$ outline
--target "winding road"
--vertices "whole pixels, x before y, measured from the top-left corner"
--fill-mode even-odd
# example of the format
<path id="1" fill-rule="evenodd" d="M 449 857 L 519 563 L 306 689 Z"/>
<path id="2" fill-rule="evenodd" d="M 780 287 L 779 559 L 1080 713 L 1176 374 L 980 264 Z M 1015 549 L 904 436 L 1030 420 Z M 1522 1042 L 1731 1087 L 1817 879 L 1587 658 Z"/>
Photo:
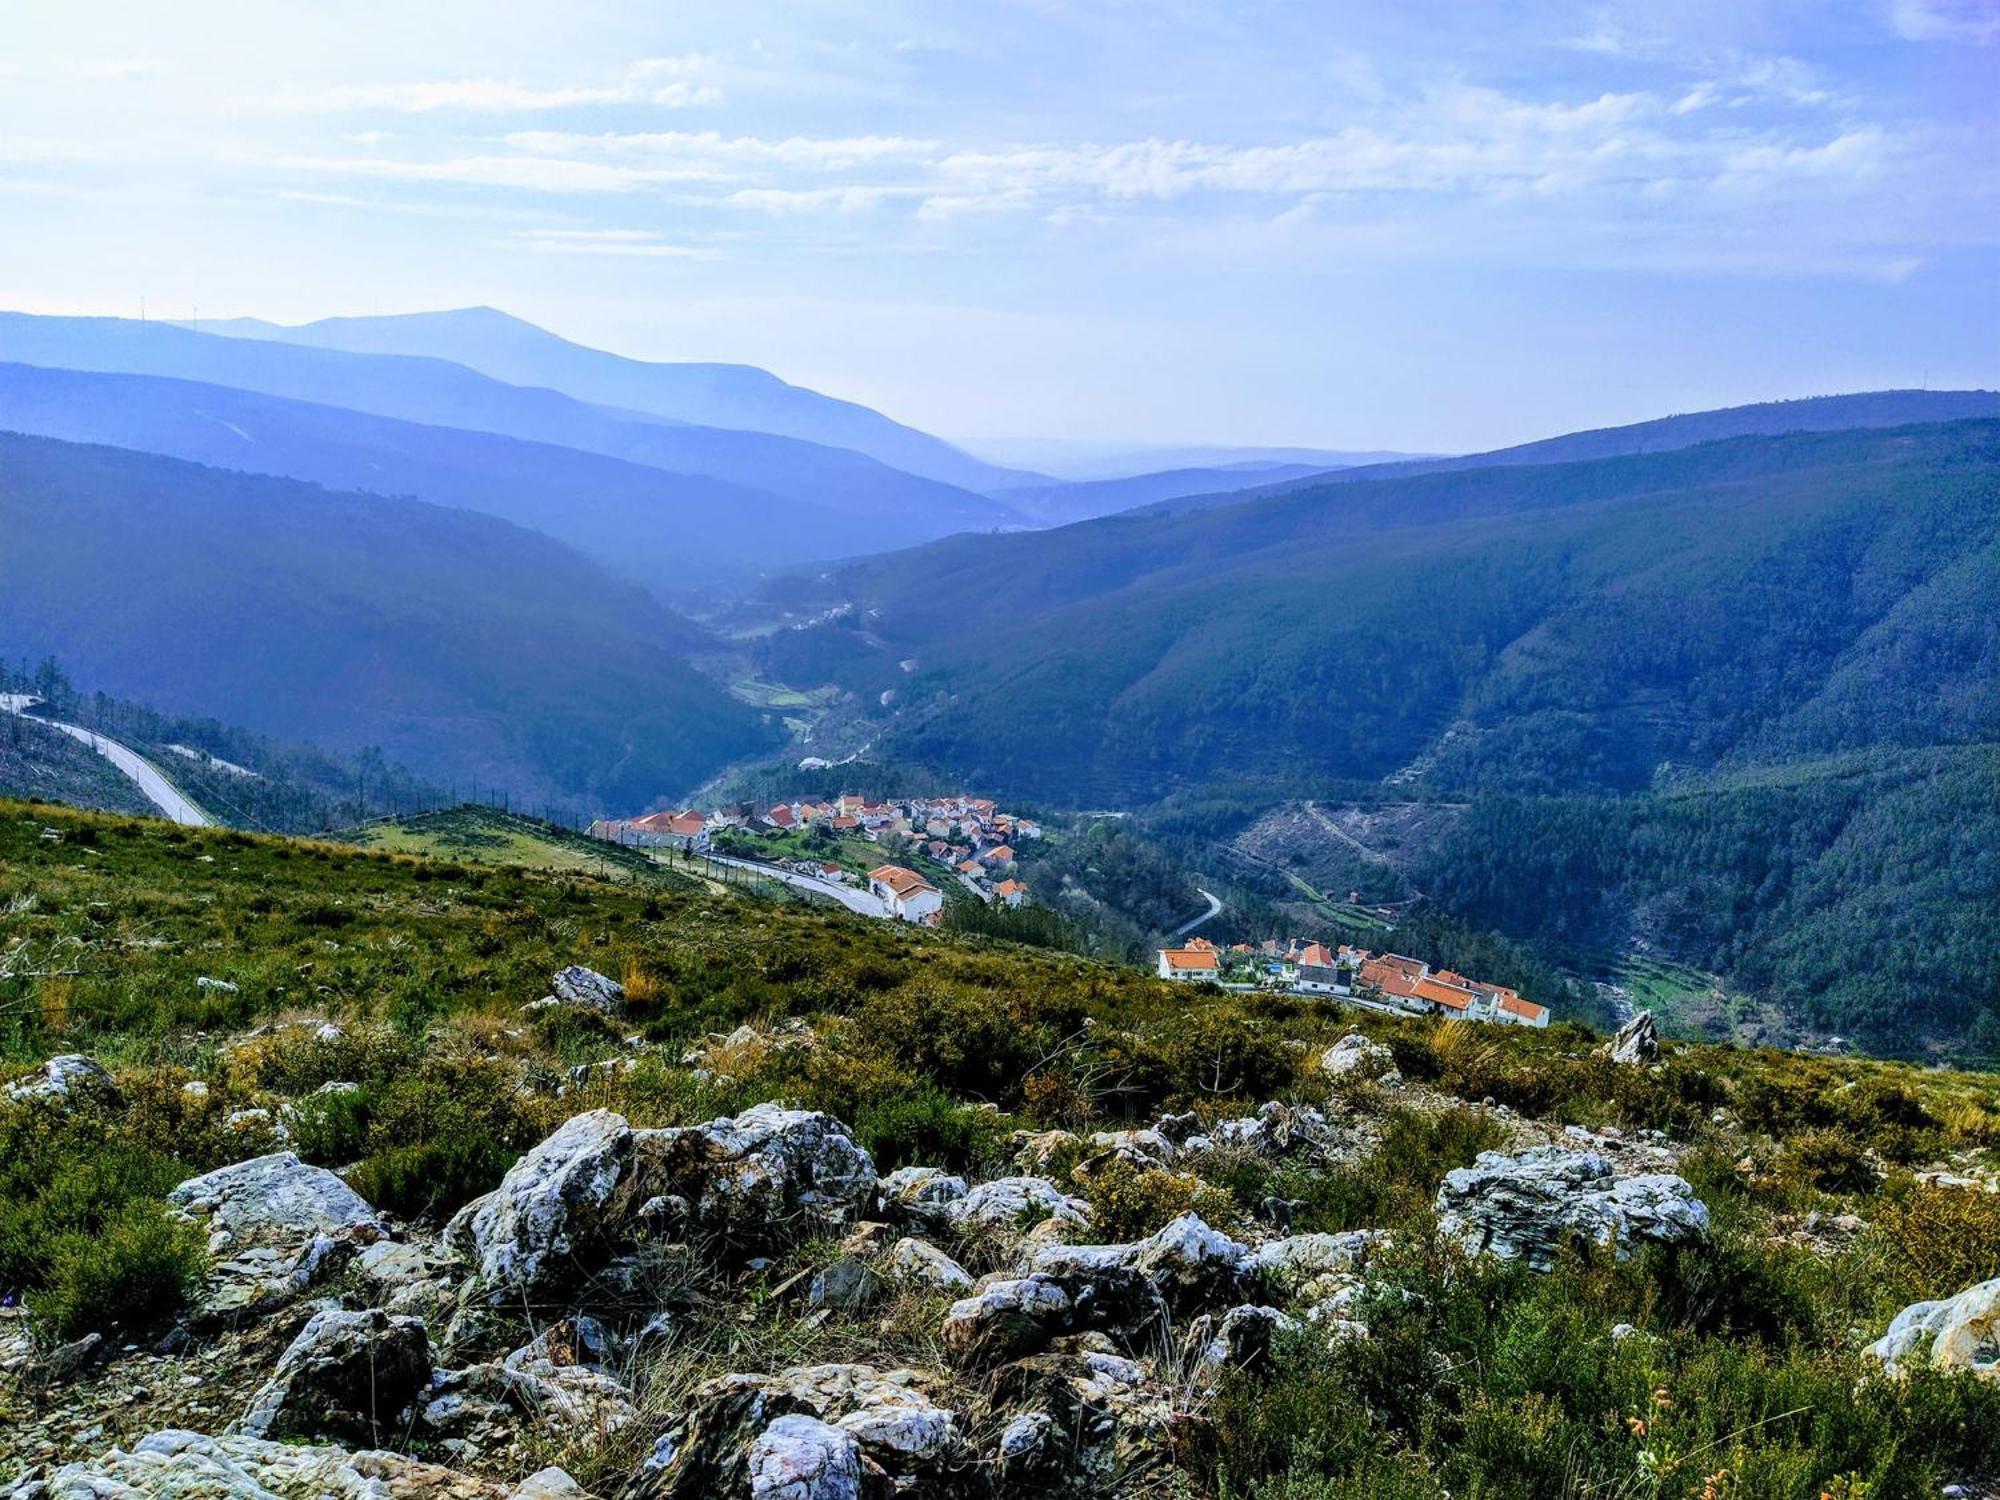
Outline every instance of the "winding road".
<path id="1" fill-rule="evenodd" d="M 802 874 L 759 862 L 711 853 L 702 856 L 708 860 L 747 870 L 804 890 L 831 897 L 858 914 L 878 918 L 887 918 L 890 914 L 883 902 L 872 893 L 829 880 Z"/>
<path id="2" fill-rule="evenodd" d="M 166 818 L 186 826 L 211 826 L 213 821 L 170 783 L 162 773 L 147 760 L 126 746 L 80 726 L 33 716 L 33 721 L 57 730 L 85 744 L 106 758 L 132 781 Z M 38 700 L 28 695 L 0 694 L 0 711 L 26 716 L 24 710 Z"/>
<path id="3" fill-rule="evenodd" d="M 1208 909 L 1188 922 L 1175 929 L 1170 936 L 1178 938 L 1187 935 L 1219 915 L 1224 910 L 1224 903 L 1212 893 L 1205 889 L 1197 887 L 1197 893 L 1203 897 L 1208 904 Z"/>

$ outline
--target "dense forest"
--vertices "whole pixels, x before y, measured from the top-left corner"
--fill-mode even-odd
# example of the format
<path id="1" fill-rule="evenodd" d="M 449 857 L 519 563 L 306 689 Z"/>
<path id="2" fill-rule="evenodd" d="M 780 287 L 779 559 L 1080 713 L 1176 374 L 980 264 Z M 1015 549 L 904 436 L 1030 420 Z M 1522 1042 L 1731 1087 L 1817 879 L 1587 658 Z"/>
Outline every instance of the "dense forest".
<path id="1" fill-rule="evenodd" d="M 1870 753 L 1773 772 L 1741 773 L 1698 786 L 1627 798 L 1498 797 L 1479 800 L 1429 863 L 1425 883 L 1437 900 L 1480 921 L 1563 948 L 1617 948 L 1633 936 L 1752 987 L 1817 1025 L 1861 1038 L 1873 1051 L 1907 1052 L 1928 1037 L 1958 1037 L 1979 1056 L 2000 1057 L 2000 925 L 1993 920 L 2000 891 L 2000 750 L 1980 748 Z"/>

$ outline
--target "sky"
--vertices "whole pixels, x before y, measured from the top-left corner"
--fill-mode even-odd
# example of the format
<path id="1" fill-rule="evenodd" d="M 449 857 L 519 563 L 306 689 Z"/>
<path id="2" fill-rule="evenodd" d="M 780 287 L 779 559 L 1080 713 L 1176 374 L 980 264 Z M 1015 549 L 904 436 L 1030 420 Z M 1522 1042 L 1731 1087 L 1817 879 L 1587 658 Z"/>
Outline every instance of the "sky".
<path id="1" fill-rule="evenodd" d="M 638 357 L 749 362 L 972 445 L 1009 438 L 1460 450 L 1743 401 L 1892 386 L 2000 387 L 2000 0 L 1512 0 L 1506 6 L 1294 0 L 692 0 L 564 3 L 11 0 L 0 12 L 0 307 L 52 312 L 280 319 L 491 304 L 577 339 Z"/>

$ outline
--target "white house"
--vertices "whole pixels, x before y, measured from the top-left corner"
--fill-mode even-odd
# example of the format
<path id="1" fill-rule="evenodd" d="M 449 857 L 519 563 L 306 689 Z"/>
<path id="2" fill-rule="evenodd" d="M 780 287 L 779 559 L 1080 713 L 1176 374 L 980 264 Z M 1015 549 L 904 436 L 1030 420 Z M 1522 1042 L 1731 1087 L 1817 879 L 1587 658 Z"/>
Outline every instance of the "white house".
<path id="1" fill-rule="evenodd" d="M 943 901 L 942 892 L 915 872 L 901 866 L 885 865 L 870 871 L 869 888 L 897 917 L 910 922 L 930 922 L 941 912 Z"/>

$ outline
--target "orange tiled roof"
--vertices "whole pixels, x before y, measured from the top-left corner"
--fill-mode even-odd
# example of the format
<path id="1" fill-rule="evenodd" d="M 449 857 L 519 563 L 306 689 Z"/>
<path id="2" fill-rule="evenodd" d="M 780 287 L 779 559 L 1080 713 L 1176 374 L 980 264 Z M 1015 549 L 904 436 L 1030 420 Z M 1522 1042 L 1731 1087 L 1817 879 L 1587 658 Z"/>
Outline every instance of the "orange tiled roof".
<path id="1" fill-rule="evenodd" d="M 1169 969 L 1196 970 L 1212 970 L 1218 967 L 1214 950 L 1201 950 L 1190 948 L 1162 950 Z"/>

